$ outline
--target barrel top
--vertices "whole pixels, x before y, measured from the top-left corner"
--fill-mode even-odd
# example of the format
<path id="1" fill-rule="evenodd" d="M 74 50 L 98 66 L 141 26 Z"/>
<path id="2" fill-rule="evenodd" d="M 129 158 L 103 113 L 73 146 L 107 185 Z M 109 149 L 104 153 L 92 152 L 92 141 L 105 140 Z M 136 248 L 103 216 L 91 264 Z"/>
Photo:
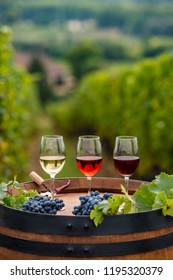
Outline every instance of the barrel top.
<path id="1" fill-rule="evenodd" d="M 57 196 L 62 199 L 65 203 L 66 206 L 64 211 L 60 211 L 59 210 L 58 215 L 72 215 L 72 211 L 74 206 L 79 205 L 79 196 L 82 195 L 87 195 L 88 193 L 87 181 L 85 177 L 80 177 L 76 178 L 65 178 L 55 179 L 55 183 L 54 185 L 56 189 L 61 188 L 62 186 L 67 184 L 67 182 L 69 183 L 67 188 L 63 189 Z M 92 180 L 92 191 L 98 190 L 101 194 L 105 192 L 115 193 L 117 194 L 121 194 L 121 185 L 124 185 L 124 179 L 120 178 L 95 177 L 93 177 Z M 23 182 L 25 183 L 21 183 L 21 187 L 27 190 L 30 189 L 35 189 L 39 192 L 45 192 L 47 191 L 43 185 L 39 186 L 34 182 Z M 130 180 L 129 189 L 129 194 L 133 194 L 143 181 L 135 180 Z M 45 183 L 49 188 L 51 184 L 51 181 L 46 179 Z"/>

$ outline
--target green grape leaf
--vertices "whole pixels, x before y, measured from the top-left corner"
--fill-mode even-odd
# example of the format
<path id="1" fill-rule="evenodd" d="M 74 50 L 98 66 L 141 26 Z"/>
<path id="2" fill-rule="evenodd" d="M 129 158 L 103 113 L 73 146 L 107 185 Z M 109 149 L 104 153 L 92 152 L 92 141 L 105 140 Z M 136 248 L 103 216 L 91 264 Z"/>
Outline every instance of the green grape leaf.
<path id="1" fill-rule="evenodd" d="M 20 189 L 20 194 L 18 195 L 9 195 L 7 194 L 3 200 L 3 201 L 5 205 L 13 208 L 16 209 L 20 210 L 22 208 L 22 204 L 28 201 L 30 197 L 34 196 L 38 194 L 38 192 L 33 190 L 29 190 L 27 191 Z"/>
<path id="2" fill-rule="evenodd" d="M 20 185 L 18 181 L 16 181 L 16 176 L 13 181 L 9 181 L 8 183 L 4 183 L 4 182 L 0 184 L 0 202 L 6 206 L 8 206 L 17 209 L 21 209 L 23 203 L 28 201 L 29 199 L 29 197 L 37 195 L 38 193 L 37 191 L 30 189 L 32 190 L 22 190 L 24 189 L 20 188 Z M 12 194 L 11 190 L 13 189 L 17 189 L 18 191 L 18 195 Z"/>
<path id="3" fill-rule="evenodd" d="M 115 195 L 113 196 L 111 196 L 113 197 L 108 199 L 109 205 L 110 210 L 109 211 L 111 215 L 116 214 L 117 214 L 122 205 L 124 201 L 124 197 L 123 196 Z"/>
<path id="4" fill-rule="evenodd" d="M 6 196 L 3 200 L 4 204 L 7 206 L 14 208 L 16 208 L 15 205 L 16 205 L 15 201 L 16 203 L 16 199 L 15 196 L 7 195 Z"/>
<path id="5" fill-rule="evenodd" d="M 166 204 L 167 198 L 166 194 L 163 192 L 156 194 L 155 199 L 153 206 L 153 209 L 157 209 L 161 208 Z"/>
<path id="6" fill-rule="evenodd" d="M 173 196 L 173 175 L 169 175 L 163 172 L 161 172 L 160 175 L 156 176 L 156 179 L 151 182 L 149 186 L 149 190 L 157 194 L 163 192 L 165 193 L 168 198 L 172 198 Z"/>
<path id="7" fill-rule="evenodd" d="M 104 200 L 98 204 L 96 209 L 101 212 L 105 215 L 109 215 L 108 214 L 110 206 L 108 200 Z"/>
<path id="8" fill-rule="evenodd" d="M 130 200 L 126 197 L 125 196 L 124 201 L 123 214 L 126 214 L 131 213 L 135 211 L 135 209 L 131 200 Z"/>
<path id="9" fill-rule="evenodd" d="M 15 182 L 16 185 L 18 183 L 19 186 L 19 183 L 17 181 L 10 181 L 7 183 L 2 182 L 0 185 L 0 200 L 2 204 L 3 202 L 3 200 L 6 196 L 8 191 L 14 187 L 14 182 Z"/>
<path id="10" fill-rule="evenodd" d="M 98 209 L 97 205 L 98 206 L 97 204 L 94 208 L 94 209 L 91 210 L 90 215 L 90 219 L 93 220 L 94 223 L 96 227 L 102 223 L 104 219 L 102 211 L 98 210 Z"/>
<path id="11" fill-rule="evenodd" d="M 0 184 L 0 201 L 2 201 L 6 195 L 6 193 L 8 189 L 8 184 L 7 184 L 3 182 Z"/>
<path id="12" fill-rule="evenodd" d="M 20 185 L 20 184 L 17 180 L 16 182 L 16 178 L 13 182 L 14 189 L 15 188 L 19 190 L 20 188 L 21 190 Z"/>
<path id="13" fill-rule="evenodd" d="M 166 202 L 162 209 L 162 212 L 164 216 L 168 215 L 173 217 L 173 200 L 168 198 L 166 201 Z"/>
<path id="14" fill-rule="evenodd" d="M 101 201 L 98 205 L 95 205 L 94 209 L 91 210 L 90 215 L 90 219 L 92 219 L 93 220 L 95 225 L 97 226 L 103 222 L 105 214 L 106 215 L 115 215 L 118 213 L 119 209 L 123 203 L 124 202 L 124 198 L 123 196 L 115 195 L 105 200 Z"/>
<path id="15" fill-rule="evenodd" d="M 132 198 L 128 193 L 126 189 L 123 185 L 121 185 L 122 193 L 124 193 L 124 197 L 123 210 L 123 214 L 126 214 L 136 212 L 136 209 L 135 204 Z"/>
<path id="16" fill-rule="evenodd" d="M 138 210 L 139 212 L 141 211 L 145 211 L 153 209 L 153 206 L 155 199 L 156 194 L 151 192 L 149 188 L 149 185 L 143 183 L 139 186 L 141 187 L 133 194 L 133 200 L 135 204 L 135 206 Z"/>
<path id="17" fill-rule="evenodd" d="M 90 214 L 90 218 L 94 221 L 95 225 L 97 226 L 102 223 L 105 215 L 125 214 L 144 211 L 148 211 L 154 209 L 162 209 L 163 215 L 168 215 L 173 217 L 173 175 L 169 175 L 163 172 L 162 172 L 151 182 L 147 184 L 143 183 L 139 187 L 132 196 L 130 196 L 123 185 L 121 185 L 121 188 L 123 196 L 117 195 L 113 196 L 107 200 L 101 202 L 97 205 L 93 209 Z"/>

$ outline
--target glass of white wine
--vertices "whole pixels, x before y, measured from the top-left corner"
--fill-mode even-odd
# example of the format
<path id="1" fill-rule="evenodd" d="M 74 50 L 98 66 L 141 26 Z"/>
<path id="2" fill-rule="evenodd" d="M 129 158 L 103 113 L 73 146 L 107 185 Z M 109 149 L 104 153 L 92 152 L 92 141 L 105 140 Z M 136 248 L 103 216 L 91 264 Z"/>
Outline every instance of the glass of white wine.
<path id="1" fill-rule="evenodd" d="M 54 182 L 56 174 L 58 174 L 63 168 L 65 163 L 66 157 L 65 145 L 64 143 L 63 136 L 59 135 L 45 135 L 41 137 L 40 152 L 40 162 L 41 166 L 46 173 L 49 174 L 52 182 L 50 190 L 51 191 L 52 199 L 54 196 Z"/>

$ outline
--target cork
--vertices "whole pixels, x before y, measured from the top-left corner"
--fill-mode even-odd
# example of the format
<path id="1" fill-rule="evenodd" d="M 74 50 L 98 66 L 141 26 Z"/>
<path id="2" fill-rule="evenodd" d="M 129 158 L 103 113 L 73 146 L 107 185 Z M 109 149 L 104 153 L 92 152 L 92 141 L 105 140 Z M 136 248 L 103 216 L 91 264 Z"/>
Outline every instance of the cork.
<path id="1" fill-rule="evenodd" d="M 44 185 L 44 179 L 40 176 L 34 171 L 32 171 L 29 175 L 30 178 L 39 185 L 39 186 Z"/>

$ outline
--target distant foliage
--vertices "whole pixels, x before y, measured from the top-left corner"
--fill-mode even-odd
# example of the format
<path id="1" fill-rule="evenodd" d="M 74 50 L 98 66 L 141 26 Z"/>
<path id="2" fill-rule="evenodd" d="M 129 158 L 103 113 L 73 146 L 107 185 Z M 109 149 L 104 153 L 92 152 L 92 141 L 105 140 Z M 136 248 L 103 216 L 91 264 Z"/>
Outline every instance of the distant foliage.
<path id="1" fill-rule="evenodd" d="M 115 137 L 118 135 L 136 135 L 139 140 L 141 163 L 138 171 L 141 176 L 151 177 L 161 170 L 173 173 L 173 123 L 172 119 L 173 113 L 173 58 L 167 55 L 164 55 L 155 59 L 145 60 L 137 64 L 131 68 L 126 68 L 117 75 L 104 71 L 92 74 L 83 79 L 77 91 L 72 97 L 58 106 L 53 105 L 48 109 L 58 127 L 62 129 L 67 134 L 76 136 L 80 134 L 89 133 L 95 133 L 101 136 L 102 140 L 106 142 L 109 148 L 108 150 L 111 158 Z"/>
<path id="2" fill-rule="evenodd" d="M 38 93 L 39 99 L 42 105 L 44 105 L 51 100 L 52 100 L 56 97 L 53 94 L 53 92 L 50 85 L 49 85 L 46 71 L 44 68 L 44 66 L 38 57 L 34 57 L 29 67 L 28 71 L 33 74 L 37 77 L 36 82 L 38 90 Z"/>
<path id="3" fill-rule="evenodd" d="M 124 1 L 120 0 L 115 1 L 93 0 L 84 1 L 80 0 L 63 0 L 65 1 L 57 0 L 52 1 L 44 0 L 31 1 L 11 0 L 4 0 L 4 3 L 0 3 L 0 22 L 4 24 L 12 24 L 16 22 L 20 19 L 22 21 L 30 21 L 36 24 L 45 26 L 52 23 L 61 24 L 69 20 L 73 20 L 75 19 L 80 20 L 95 19 L 97 23 L 98 27 L 105 28 L 115 27 L 121 30 L 122 32 L 146 36 L 147 35 L 164 35 L 173 36 L 173 20 L 172 11 L 173 13 L 172 1 L 164 0 L 157 1 L 157 0 L 146 0 L 141 1 L 129 0 Z"/>
<path id="4" fill-rule="evenodd" d="M 15 174 L 18 179 L 23 179 L 29 156 L 28 153 L 30 142 L 29 138 L 35 127 L 35 121 L 36 111 L 38 108 L 37 97 L 34 84 L 34 80 L 32 76 L 28 74 L 23 70 L 17 67 L 14 63 L 14 56 L 13 58 L 14 51 L 11 42 L 11 33 L 8 27 L 2 27 L 0 30 L 0 168 L 1 180 L 5 180 L 12 179 Z"/>
<path id="5" fill-rule="evenodd" d="M 80 79 L 85 75 L 90 72 L 99 68 L 100 62 L 100 52 L 99 47 L 98 47 L 93 44 L 89 42 L 82 42 L 72 47 L 69 51 L 67 55 L 67 58 L 70 63 L 74 76 L 78 79 Z"/>
<path id="6" fill-rule="evenodd" d="M 18 49 L 26 51 L 28 50 L 40 52 L 42 50 L 57 58 L 66 59 L 67 53 L 72 51 L 74 46 L 84 41 L 89 40 L 97 46 L 101 51 L 99 58 L 103 63 L 111 63 L 116 60 L 125 60 L 138 59 L 142 57 L 153 57 L 167 51 L 172 51 L 173 39 L 173 0 L 115 0 L 86 0 L 33 0 L 27 1 L 15 0 L 0 0 L 0 24 L 10 24 L 14 30 L 14 39 L 15 45 Z M 81 65 L 84 69 L 93 68 L 93 66 L 98 66 L 98 57 L 95 62 L 92 57 L 90 61 Z M 158 42 L 154 45 L 149 41 L 154 36 Z"/>

